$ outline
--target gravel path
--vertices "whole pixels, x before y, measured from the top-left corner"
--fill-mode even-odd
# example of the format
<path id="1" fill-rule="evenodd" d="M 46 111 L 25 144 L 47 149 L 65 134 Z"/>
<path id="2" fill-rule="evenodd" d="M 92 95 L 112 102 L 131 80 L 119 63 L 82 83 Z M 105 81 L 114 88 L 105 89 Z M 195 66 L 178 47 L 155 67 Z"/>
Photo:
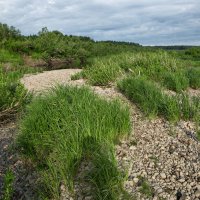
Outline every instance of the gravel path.
<path id="1" fill-rule="evenodd" d="M 146 119 L 134 104 L 130 102 L 120 93 L 116 89 L 112 88 L 91 87 L 95 93 L 110 99 L 117 97 L 129 105 L 132 113 L 133 130 L 129 138 L 123 140 L 120 144 L 116 146 L 116 154 L 120 169 L 127 169 L 128 175 L 128 179 L 125 183 L 126 190 L 138 200 L 146 200 L 150 199 L 155 200 L 159 200 L 163 199 L 170 200 L 196 200 L 200 199 L 200 167 L 199 163 L 200 159 L 200 144 L 193 136 L 195 131 L 194 126 L 191 122 L 186 122 L 182 121 L 175 125 L 171 124 L 165 120 L 160 118 L 152 120 Z M 21 81 L 29 91 L 38 92 L 48 89 L 58 83 L 64 84 L 81 85 L 85 84 L 84 80 L 71 81 L 70 78 L 71 75 L 80 71 L 79 69 L 66 69 L 62 70 L 50 71 L 35 75 L 29 75 L 24 77 Z M 84 171 L 88 171 L 88 165 L 83 163 L 79 170 L 80 177 L 75 180 L 76 199 L 92 199 L 89 193 L 91 189 L 87 184 L 76 180 L 84 179 Z M 67 194 L 66 189 L 62 186 L 62 200 L 71 199 Z M 86 196 L 83 191 L 88 191 Z M 0 155 L 3 153 L 0 149 Z"/>
<path id="2" fill-rule="evenodd" d="M 30 75 L 26 75 L 21 79 L 21 83 L 28 89 L 28 91 L 38 92 L 46 90 L 58 84 L 75 84 L 80 85 L 84 83 L 84 81 L 83 80 L 71 81 L 71 75 L 72 75 L 81 71 L 81 69 L 64 69 L 60 70 L 44 71 L 45 72 L 41 73 L 34 75 L 28 74 Z"/>

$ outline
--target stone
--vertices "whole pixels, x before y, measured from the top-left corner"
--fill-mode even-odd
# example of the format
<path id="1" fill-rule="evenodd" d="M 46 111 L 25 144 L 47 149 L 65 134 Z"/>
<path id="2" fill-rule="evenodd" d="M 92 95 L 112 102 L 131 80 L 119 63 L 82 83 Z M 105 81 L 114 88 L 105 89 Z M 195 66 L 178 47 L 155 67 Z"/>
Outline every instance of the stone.
<path id="1" fill-rule="evenodd" d="M 163 192 L 162 188 L 159 188 L 157 191 L 158 195 L 159 194 Z"/>
<path id="2" fill-rule="evenodd" d="M 200 196 L 200 191 L 198 189 L 195 193 L 195 195 L 198 199 Z"/>
<path id="3" fill-rule="evenodd" d="M 161 173 L 160 175 L 162 179 L 166 179 L 166 174 L 165 173 Z"/>
<path id="4" fill-rule="evenodd" d="M 133 179 L 134 183 L 138 183 L 139 179 L 137 178 L 135 178 Z"/>
<path id="5" fill-rule="evenodd" d="M 183 178 L 179 180 L 180 183 L 184 183 L 185 181 L 185 179 Z"/>

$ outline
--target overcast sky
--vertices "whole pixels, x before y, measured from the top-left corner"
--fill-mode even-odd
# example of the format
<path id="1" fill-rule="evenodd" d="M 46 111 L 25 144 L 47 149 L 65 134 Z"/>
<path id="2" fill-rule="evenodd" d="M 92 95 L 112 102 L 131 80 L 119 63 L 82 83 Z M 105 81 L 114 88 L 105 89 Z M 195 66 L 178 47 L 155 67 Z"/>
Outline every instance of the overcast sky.
<path id="1" fill-rule="evenodd" d="M 145 45 L 168 45 L 183 44 L 200 45 L 200 0 L 69 0 L 0 0 L 0 22 L 15 26 L 21 30 L 22 34 L 32 34 L 37 33 L 43 27 L 48 27 L 49 30 L 58 30 L 66 34 L 80 35 L 89 36 L 96 40 L 111 40 L 136 42 Z"/>

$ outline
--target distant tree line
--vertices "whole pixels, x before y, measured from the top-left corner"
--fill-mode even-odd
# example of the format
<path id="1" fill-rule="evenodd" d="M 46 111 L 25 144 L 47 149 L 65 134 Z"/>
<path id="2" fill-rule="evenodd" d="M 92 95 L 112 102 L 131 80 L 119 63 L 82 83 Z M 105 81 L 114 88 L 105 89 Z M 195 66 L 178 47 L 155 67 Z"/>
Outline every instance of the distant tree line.
<path id="1" fill-rule="evenodd" d="M 185 50 L 195 47 L 199 47 L 197 46 L 193 46 L 189 45 L 191 46 L 183 45 L 173 45 L 171 46 L 156 46 L 154 47 L 166 50 Z"/>
<path id="2" fill-rule="evenodd" d="M 89 37 L 85 36 L 81 36 L 65 35 L 61 32 L 56 30 L 50 32 L 47 27 L 42 28 L 38 33 L 38 34 L 26 36 L 22 35 L 20 31 L 14 27 L 6 24 L 0 23 L 0 48 L 4 48 L 10 51 L 18 53 L 24 55 L 32 56 L 36 58 L 40 58 L 44 59 L 47 63 L 56 58 L 59 59 L 64 59 L 70 65 L 80 66 L 84 66 L 90 62 L 91 58 L 101 56 L 105 56 L 113 54 L 118 54 L 122 52 L 148 51 L 155 51 L 159 48 L 166 50 L 183 50 L 186 56 L 199 57 L 199 47 L 185 46 L 168 46 L 146 47 L 142 47 L 140 44 L 131 42 L 111 41 L 95 41 Z"/>
<path id="3" fill-rule="evenodd" d="M 65 35 L 59 31 L 55 30 L 50 32 L 47 27 L 42 28 L 38 33 L 38 34 L 26 36 L 22 35 L 19 30 L 12 26 L 9 26 L 5 24 L 0 24 L 0 48 L 5 48 L 9 50 L 17 53 L 29 55 L 33 55 L 41 58 L 47 61 L 54 58 L 61 58 L 66 60 L 70 63 L 75 63 L 76 65 L 83 66 L 87 64 L 92 57 L 100 56 L 104 56 L 112 54 L 117 54 L 122 52 L 138 50 L 136 48 L 141 46 L 135 43 L 127 42 L 105 41 L 95 41 L 89 37 L 85 36 L 81 36 Z"/>

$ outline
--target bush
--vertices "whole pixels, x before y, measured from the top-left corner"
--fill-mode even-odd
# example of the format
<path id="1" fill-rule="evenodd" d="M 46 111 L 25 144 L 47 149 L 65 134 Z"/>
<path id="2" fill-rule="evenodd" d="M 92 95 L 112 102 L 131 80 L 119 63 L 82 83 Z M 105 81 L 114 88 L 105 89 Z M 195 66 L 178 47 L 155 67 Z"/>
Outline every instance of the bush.
<path id="1" fill-rule="evenodd" d="M 15 71 L 3 73 L 2 68 L 0 68 L 0 97 L 1 95 L 0 102 L 0 112 L 9 109 L 19 109 L 26 103 L 28 98 L 27 93 L 23 86 L 20 84 L 18 80 L 21 75 L 19 71 Z"/>
<path id="2" fill-rule="evenodd" d="M 19 82 L 19 80 L 25 73 L 29 73 L 38 71 L 38 69 L 30 68 L 22 66 L 14 67 L 12 66 L 10 70 L 5 71 L 3 67 L 0 64 L 0 97 L 1 95 L 0 102 L 0 120 L 1 122 L 5 122 L 9 119 L 16 117 L 16 114 L 23 109 L 26 104 L 30 102 L 31 98 L 32 95 L 28 93 L 27 92 L 23 85 Z"/>
<path id="3" fill-rule="evenodd" d="M 121 181 L 116 181 L 114 185 L 110 185 L 111 180 L 118 180 L 116 169 L 115 159 L 111 156 L 113 153 L 113 145 L 119 137 L 129 132 L 130 126 L 129 112 L 127 108 L 122 106 L 118 101 L 106 101 L 93 94 L 89 89 L 85 88 L 68 87 L 60 86 L 44 96 L 37 97 L 28 108 L 27 114 L 21 123 L 21 133 L 18 138 L 18 144 L 22 148 L 24 153 L 30 157 L 36 162 L 38 166 L 42 166 L 41 172 L 47 193 L 52 196 L 58 198 L 59 194 L 59 187 L 61 182 L 65 183 L 70 189 L 73 189 L 73 182 L 76 170 L 83 158 L 91 159 L 96 169 L 104 182 L 104 186 L 97 181 L 101 180 L 95 178 L 96 172 L 92 177 L 94 186 L 98 188 L 98 194 L 104 198 L 104 188 L 108 186 L 105 199 L 112 199 L 113 193 L 118 192 L 118 188 L 116 184 L 120 185 Z M 108 152 L 104 152 L 104 157 L 102 154 L 102 147 L 108 148 Z M 114 171 L 105 169 L 109 165 Z M 99 197 L 98 199 L 103 199 Z"/>

